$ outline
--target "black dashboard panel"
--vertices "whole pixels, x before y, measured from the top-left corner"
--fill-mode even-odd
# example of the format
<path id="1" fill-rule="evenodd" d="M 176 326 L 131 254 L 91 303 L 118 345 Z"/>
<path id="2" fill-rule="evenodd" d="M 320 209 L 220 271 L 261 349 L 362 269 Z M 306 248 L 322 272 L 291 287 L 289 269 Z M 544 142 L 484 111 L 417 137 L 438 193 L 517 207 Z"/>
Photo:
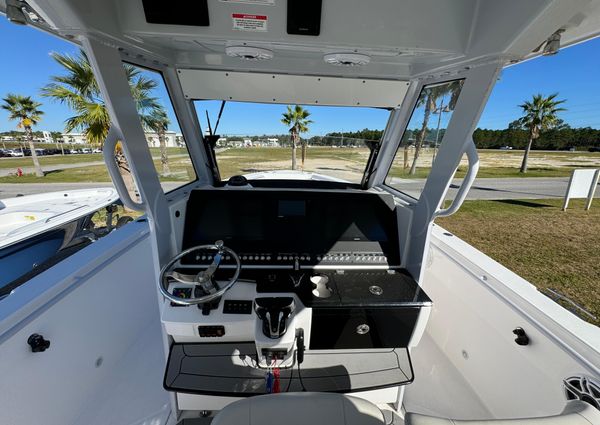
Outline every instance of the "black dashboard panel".
<path id="1" fill-rule="evenodd" d="M 197 190 L 192 193 L 188 201 L 183 244 L 183 249 L 202 244 L 210 244 L 219 239 L 239 254 L 244 265 L 291 265 L 295 263 L 302 265 L 399 265 L 398 238 L 397 222 L 392 195 L 355 191 L 342 191 L 254 190 L 222 188 Z M 184 264 L 200 264 L 210 262 L 210 258 L 189 257 L 184 259 Z"/>
<path id="2" fill-rule="evenodd" d="M 142 3 L 147 23 L 170 25 L 201 26 L 209 26 L 209 17 L 207 0 L 196 0 L 192 2 L 181 0 L 166 2 L 162 0 L 142 0 Z"/>

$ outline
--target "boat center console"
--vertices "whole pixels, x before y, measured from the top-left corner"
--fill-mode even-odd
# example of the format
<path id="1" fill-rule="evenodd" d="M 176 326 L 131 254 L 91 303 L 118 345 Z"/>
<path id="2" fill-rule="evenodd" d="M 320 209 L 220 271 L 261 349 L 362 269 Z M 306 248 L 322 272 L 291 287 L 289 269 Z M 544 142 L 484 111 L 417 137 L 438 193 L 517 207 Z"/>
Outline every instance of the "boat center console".
<path id="1" fill-rule="evenodd" d="M 161 283 L 166 302 L 161 317 L 166 330 L 173 340 L 164 381 L 165 388 L 178 393 L 241 397 L 271 392 L 302 391 L 364 392 L 398 387 L 414 380 L 409 348 L 416 345 L 424 329 L 432 302 L 408 272 L 401 268 L 396 208 L 391 195 L 360 191 L 316 191 L 228 188 L 198 189 L 191 193 L 186 210 L 182 252 L 162 272 Z"/>

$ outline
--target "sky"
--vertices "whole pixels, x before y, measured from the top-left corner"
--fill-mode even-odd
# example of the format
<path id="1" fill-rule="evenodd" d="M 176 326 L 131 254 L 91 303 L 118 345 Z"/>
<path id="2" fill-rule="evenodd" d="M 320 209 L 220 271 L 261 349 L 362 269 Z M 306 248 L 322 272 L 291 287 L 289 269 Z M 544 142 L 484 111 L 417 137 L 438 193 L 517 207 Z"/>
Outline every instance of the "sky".
<path id="1" fill-rule="evenodd" d="M 492 93 L 478 126 L 482 128 L 503 129 L 512 121 L 520 116 L 519 104 L 533 95 L 539 93 L 546 95 L 558 92 L 560 99 L 566 99 L 566 111 L 560 115 L 571 126 L 600 128 L 600 79 L 597 74 L 600 67 L 600 38 L 561 51 L 555 56 L 538 58 L 504 69 Z M 49 82 L 51 76 L 61 74 L 61 69 L 48 54 L 53 51 L 64 53 L 76 53 L 78 47 L 35 29 L 13 25 L 0 15 L 0 39 L 4 40 L 0 54 L 0 98 L 12 93 L 30 96 L 43 104 L 44 117 L 35 130 L 64 131 L 64 121 L 72 114 L 67 107 L 40 96 L 40 89 Z M 225 107 L 219 128 L 220 134 L 274 134 L 287 132 L 287 128 L 280 122 L 281 115 L 285 110 L 285 105 L 249 104 L 228 102 Z M 308 107 L 312 114 L 311 135 L 320 135 L 334 131 L 356 131 L 364 128 L 383 129 L 389 116 L 389 111 L 365 108 Z M 216 120 L 221 102 L 195 102 L 202 127 L 206 128 L 205 110 L 209 111 L 212 125 Z M 164 104 L 171 119 L 171 130 L 179 130 L 166 93 L 161 83 L 156 95 Z M 15 130 L 15 123 L 8 121 L 8 113 L 0 108 L 0 131 Z"/>

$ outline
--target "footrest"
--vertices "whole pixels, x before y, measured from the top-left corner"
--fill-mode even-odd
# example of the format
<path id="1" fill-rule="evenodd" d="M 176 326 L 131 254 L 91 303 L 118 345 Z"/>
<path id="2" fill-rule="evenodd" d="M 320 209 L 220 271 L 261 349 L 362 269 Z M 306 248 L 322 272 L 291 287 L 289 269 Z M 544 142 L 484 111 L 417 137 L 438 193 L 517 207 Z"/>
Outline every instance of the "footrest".
<path id="1" fill-rule="evenodd" d="M 299 369 L 297 364 L 292 368 L 280 369 L 280 386 L 281 392 L 309 391 L 314 392 L 341 392 L 345 393 L 378 389 L 403 385 L 412 382 L 414 375 L 408 350 L 404 348 L 374 350 L 310 350 L 305 352 L 304 360 Z M 266 394 L 265 376 L 268 370 L 258 368 L 254 343 L 219 343 L 217 344 L 174 344 L 171 348 L 164 380 L 164 389 L 171 391 L 198 394 L 241 397 Z"/>

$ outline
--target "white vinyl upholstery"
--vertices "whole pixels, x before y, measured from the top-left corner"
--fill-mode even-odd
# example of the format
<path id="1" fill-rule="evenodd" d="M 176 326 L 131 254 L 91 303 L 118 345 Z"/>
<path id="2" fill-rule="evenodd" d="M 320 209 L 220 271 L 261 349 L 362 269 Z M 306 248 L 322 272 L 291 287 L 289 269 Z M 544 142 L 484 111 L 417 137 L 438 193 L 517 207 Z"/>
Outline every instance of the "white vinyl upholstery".
<path id="1" fill-rule="evenodd" d="M 341 394 L 327 393 L 301 392 L 303 393 L 288 393 L 274 394 L 252 397 L 234 402 L 223 409 L 214 418 L 211 425 L 353 425 L 385 425 L 383 413 L 373 404 L 366 400 Z"/>
<path id="2" fill-rule="evenodd" d="M 497 420 L 457 420 L 433 417 L 429 416 L 412 413 L 407 413 L 405 420 L 405 425 L 600 425 L 600 411 L 587 403 L 579 401 L 571 401 L 567 405 L 563 412 L 556 416 L 532 418 Z"/>

